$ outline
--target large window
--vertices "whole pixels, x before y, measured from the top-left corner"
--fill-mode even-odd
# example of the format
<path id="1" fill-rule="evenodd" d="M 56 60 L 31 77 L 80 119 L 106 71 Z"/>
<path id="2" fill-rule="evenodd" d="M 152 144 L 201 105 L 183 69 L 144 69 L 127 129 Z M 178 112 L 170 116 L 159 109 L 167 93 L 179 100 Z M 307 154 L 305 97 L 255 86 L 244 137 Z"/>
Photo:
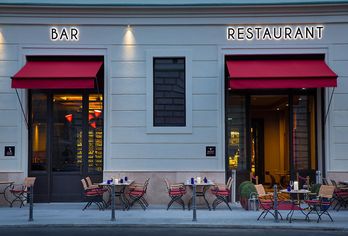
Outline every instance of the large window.
<path id="1" fill-rule="evenodd" d="M 180 126 L 186 126 L 186 114 L 185 71 L 185 57 L 163 58 L 159 57 L 157 58 L 153 58 L 153 126 L 157 127 Z"/>

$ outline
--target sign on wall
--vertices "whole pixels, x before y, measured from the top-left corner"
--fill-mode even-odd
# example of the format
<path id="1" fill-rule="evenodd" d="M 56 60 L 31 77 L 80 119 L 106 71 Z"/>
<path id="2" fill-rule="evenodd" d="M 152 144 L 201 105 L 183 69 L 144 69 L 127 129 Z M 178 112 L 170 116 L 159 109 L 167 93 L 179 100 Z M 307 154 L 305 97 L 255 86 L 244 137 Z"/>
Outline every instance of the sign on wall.
<path id="1" fill-rule="evenodd" d="M 15 156 L 15 146 L 5 146 L 4 151 L 4 156 Z"/>
<path id="2" fill-rule="evenodd" d="M 324 25 L 302 25 L 300 26 L 245 26 L 227 27 L 226 36 L 228 40 L 233 40 L 242 41 L 246 40 L 250 41 L 251 40 L 307 40 L 322 39 L 324 31 Z"/>
<path id="3" fill-rule="evenodd" d="M 75 27 L 51 27 L 50 30 L 50 40 L 53 41 L 79 41 L 79 29 Z"/>

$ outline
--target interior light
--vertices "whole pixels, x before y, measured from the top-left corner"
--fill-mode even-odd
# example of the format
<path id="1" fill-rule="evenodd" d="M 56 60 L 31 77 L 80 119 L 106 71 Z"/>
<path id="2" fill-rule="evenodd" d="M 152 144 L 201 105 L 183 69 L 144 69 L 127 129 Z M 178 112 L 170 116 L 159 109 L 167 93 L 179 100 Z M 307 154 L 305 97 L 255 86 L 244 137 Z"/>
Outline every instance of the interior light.
<path id="1" fill-rule="evenodd" d="M 99 118 L 101 115 L 102 111 L 100 110 L 96 110 L 98 109 L 94 110 L 94 114 L 96 118 Z"/>
<path id="2" fill-rule="evenodd" d="M 96 122 L 94 120 L 91 124 L 90 122 L 90 126 L 95 129 L 96 127 Z"/>
<path id="3" fill-rule="evenodd" d="M 92 120 L 94 118 L 93 114 L 89 114 L 88 117 L 88 121 Z"/>
<path id="4" fill-rule="evenodd" d="M 288 104 L 284 105 L 287 107 L 290 105 Z"/>
<path id="5" fill-rule="evenodd" d="M 278 111 L 281 109 L 278 107 L 275 109 Z"/>
<path id="6" fill-rule="evenodd" d="M 68 122 L 71 123 L 73 118 L 73 115 L 71 114 L 67 114 L 65 117 Z"/>
<path id="7" fill-rule="evenodd" d="M 297 100 L 302 101 L 302 98 L 301 97 Z"/>

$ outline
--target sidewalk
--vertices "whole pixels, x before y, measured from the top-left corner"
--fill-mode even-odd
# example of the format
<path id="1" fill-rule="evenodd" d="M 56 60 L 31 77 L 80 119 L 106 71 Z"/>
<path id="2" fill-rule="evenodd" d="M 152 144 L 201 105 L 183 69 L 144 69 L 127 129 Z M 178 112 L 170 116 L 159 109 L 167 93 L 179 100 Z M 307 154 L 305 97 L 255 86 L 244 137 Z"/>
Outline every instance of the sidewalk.
<path id="1" fill-rule="evenodd" d="M 111 209 L 99 211 L 94 205 L 82 212 L 84 203 L 51 203 L 47 204 L 42 203 L 34 205 L 34 221 L 28 222 L 29 210 L 29 205 L 21 208 L 17 206 L 12 208 L 4 206 L 0 207 L 0 228 L 5 227 L 25 227 L 74 226 L 78 227 L 95 226 L 93 227 L 106 226 L 110 227 L 119 226 L 146 227 L 205 227 L 244 228 L 253 229 L 263 228 L 302 229 L 333 230 L 348 231 L 348 210 L 342 210 L 338 212 L 329 210 L 335 222 L 331 222 L 327 216 L 323 216 L 323 220 L 319 223 L 316 223 L 316 217 L 312 214 L 310 222 L 305 221 L 303 215 L 299 212 L 295 212 L 294 217 L 295 220 L 291 223 L 285 220 L 276 223 L 270 214 L 264 219 L 256 220 L 261 211 L 246 211 L 237 205 L 233 205 L 231 212 L 223 206 L 215 211 L 210 211 L 206 209 L 197 209 L 197 222 L 192 222 L 192 209 L 191 211 L 174 208 L 167 211 L 165 206 L 151 206 L 145 211 L 140 208 L 133 208 L 128 211 L 123 211 L 120 209 L 116 209 L 116 221 L 111 221 Z M 288 211 L 280 211 L 284 219 Z"/>

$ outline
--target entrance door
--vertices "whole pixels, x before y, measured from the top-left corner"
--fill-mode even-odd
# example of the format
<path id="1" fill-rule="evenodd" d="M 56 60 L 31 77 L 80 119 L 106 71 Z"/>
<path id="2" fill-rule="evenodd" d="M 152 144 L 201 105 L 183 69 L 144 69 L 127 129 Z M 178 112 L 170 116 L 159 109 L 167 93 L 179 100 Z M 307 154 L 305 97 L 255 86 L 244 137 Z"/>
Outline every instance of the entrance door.
<path id="1" fill-rule="evenodd" d="M 31 161 L 29 167 L 29 175 L 38 177 L 35 188 L 35 201 L 42 202 L 82 201 L 82 191 L 81 178 L 89 176 L 95 181 L 102 181 L 103 159 L 103 131 L 102 98 L 100 95 L 87 92 L 88 91 L 68 93 L 31 91 L 31 112 L 30 127 Z"/>
<path id="2" fill-rule="evenodd" d="M 83 168 L 82 152 L 83 144 L 82 136 L 84 123 L 83 116 L 83 99 L 82 95 L 76 94 L 53 94 L 53 109 L 52 152 L 52 165 L 51 172 L 52 176 L 51 201 L 79 201 L 81 197 L 80 185 L 81 186 L 80 180 L 83 175 Z"/>

